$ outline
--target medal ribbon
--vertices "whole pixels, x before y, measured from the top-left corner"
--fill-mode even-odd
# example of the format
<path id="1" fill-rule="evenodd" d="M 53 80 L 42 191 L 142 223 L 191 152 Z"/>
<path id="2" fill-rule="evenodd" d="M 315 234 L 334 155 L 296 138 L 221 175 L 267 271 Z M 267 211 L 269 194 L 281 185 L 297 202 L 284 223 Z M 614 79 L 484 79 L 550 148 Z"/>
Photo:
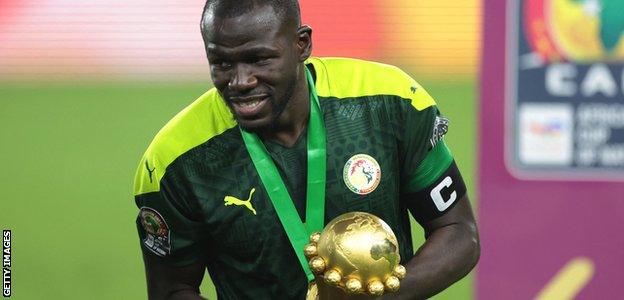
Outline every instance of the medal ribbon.
<path id="1" fill-rule="evenodd" d="M 309 267 L 303 251 L 304 247 L 309 241 L 309 237 L 311 233 L 322 230 L 324 223 L 325 189 L 326 175 L 326 138 L 324 124 L 317 95 L 315 89 L 314 82 L 310 72 L 306 66 L 305 71 L 309 89 L 310 107 L 310 114 L 307 133 L 307 180 L 306 203 L 306 223 L 302 222 L 285 185 L 275 164 L 261 140 L 257 135 L 241 129 L 242 137 L 258 174 L 263 184 L 302 267 L 309 281 L 313 280 L 314 276 Z"/>

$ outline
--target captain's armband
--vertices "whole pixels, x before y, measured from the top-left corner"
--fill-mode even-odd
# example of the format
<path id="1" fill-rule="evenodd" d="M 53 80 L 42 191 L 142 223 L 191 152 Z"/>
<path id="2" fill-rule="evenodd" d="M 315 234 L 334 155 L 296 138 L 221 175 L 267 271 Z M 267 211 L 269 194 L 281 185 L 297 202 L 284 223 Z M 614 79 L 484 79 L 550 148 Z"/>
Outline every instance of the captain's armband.
<path id="1" fill-rule="evenodd" d="M 432 149 L 415 174 L 414 173 L 403 190 L 401 200 L 409 209 L 416 220 L 422 223 L 432 220 L 444 214 L 454 206 L 466 193 L 466 186 L 448 148 L 443 143 L 439 143 Z"/>

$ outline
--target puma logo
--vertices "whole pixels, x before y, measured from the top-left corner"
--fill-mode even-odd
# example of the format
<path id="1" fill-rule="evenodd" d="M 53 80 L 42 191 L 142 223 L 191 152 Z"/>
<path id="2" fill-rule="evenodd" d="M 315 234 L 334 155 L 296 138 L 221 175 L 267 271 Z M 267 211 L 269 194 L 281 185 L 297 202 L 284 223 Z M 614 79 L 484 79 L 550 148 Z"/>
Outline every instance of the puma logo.
<path id="1" fill-rule="evenodd" d="M 257 215 L 256 211 L 253 207 L 251 203 L 251 199 L 254 192 L 255 192 L 255 188 L 252 188 L 250 192 L 249 197 L 247 200 L 241 200 L 233 196 L 225 196 L 224 201 L 224 205 L 226 206 L 233 205 L 240 206 L 244 206 L 248 209 L 255 215 Z"/>
<path id="2" fill-rule="evenodd" d="M 150 169 L 147 158 L 145 161 L 145 166 L 148 172 L 149 177 L 150 181 L 151 184 L 153 181 L 153 172 L 155 171 L 155 167 L 151 169 Z"/>

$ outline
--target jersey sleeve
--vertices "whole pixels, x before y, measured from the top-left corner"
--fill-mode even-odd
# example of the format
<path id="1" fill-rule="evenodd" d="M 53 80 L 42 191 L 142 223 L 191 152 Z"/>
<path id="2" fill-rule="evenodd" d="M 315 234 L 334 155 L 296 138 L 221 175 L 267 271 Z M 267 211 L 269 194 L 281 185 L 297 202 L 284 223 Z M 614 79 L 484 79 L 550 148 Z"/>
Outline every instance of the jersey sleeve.
<path id="1" fill-rule="evenodd" d="M 158 160 L 148 156 L 143 158 L 138 168 L 135 179 L 135 201 L 139 211 L 136 222 L 143 254 L 152 256 L 168 265 L 177 266 L 182 266 L 190 264 L 198 260 L 202 256 L 203 232 L 201 219 L 198 213 L 200 211 L 183 189 L 184 183 L 175 177 L 175 173 L 157 174 L 157 172 L 163 172 L 159 167 Z"/>
<path id="2" fill-rule="evenodd" d="M 427 93 L 423 92 L 420 97 L 429 97 L 425 100 L 419 99 L 417 94 L 412 100 L 412 105 L 406 105 L 403 114 L 403 134 L 401 142 L 400 153 L 402 162 L 401 179 L 401 200 L 408 208 L 417 221 L 422 224 L 438 217 L 449 211 L 466 192 L 465 186 L 450 151 L 444 141 L 444 136 L 448 130 L 449 120 L 441 115 L 435 103 Z M 429 105 L 417 105 L 423 102 L 429 103 Z M 419 84 L 417 89 L 423 89 Z"/>

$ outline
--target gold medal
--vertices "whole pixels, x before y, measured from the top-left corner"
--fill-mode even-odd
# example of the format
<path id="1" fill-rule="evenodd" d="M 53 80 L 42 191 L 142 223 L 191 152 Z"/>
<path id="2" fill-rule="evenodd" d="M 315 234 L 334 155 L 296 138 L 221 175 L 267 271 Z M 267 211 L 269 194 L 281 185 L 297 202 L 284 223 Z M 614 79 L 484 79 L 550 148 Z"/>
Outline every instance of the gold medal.
<path id="1" fill-rule="evenodd" d="M 318 288 L 315 281 L 309 282 L 308 289 L 306 297 L 306 300 L 317 300 L 318 298 Z"/>

